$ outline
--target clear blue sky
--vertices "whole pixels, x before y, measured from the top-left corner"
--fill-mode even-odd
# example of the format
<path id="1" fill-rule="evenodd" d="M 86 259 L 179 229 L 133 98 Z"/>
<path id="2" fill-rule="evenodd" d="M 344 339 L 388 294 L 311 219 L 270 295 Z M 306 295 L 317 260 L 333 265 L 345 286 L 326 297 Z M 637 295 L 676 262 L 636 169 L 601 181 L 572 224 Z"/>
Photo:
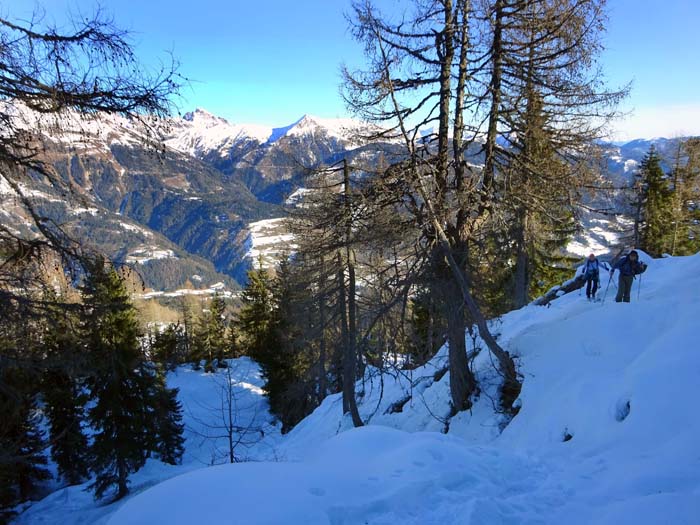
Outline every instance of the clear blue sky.
<path id="1" fill-rule="evenodd" d="M 133 31 L 138 52 L 144 61 L 154 64 L 170 50 L 181 61 L 181 73 L 194 81 L 183 90 L 182 111 L 201 106 L 234 122 L 251 122 L 280 126 L 291 123 L 306 113 L 327 117 L 344 116 L 345 110 L 338 91 L 340 63 L 361 64 L 361 49 L 349 35 L 344 15 L 351 0 L 102 0 L 101 5 L 114 16 L 117 24 Z M 633 80 L 633 92 L 624 107 L 634 114 L 618 126 L 618 139 L 700 132 L 700 0 L 609 0 L 610 18 L 602 62 L 611 85 L 620 85 Z M 44 6 L 48 18 L 61 22 L 67 9 L 89 13 L 94 10 L 95 0 L 0 0 L 1 14 L 27 17 L 36 5 Z M 382 0 L 385 4 L 401 6 L 400 0 Z"/>

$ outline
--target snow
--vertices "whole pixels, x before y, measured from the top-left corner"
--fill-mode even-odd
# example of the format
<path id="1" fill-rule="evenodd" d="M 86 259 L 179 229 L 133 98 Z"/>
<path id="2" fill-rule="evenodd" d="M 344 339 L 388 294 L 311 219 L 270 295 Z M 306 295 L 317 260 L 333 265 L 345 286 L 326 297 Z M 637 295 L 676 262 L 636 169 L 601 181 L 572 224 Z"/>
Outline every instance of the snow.
<path id="1" fill-rule="evenodd" d="M 347 141 L 352 141 L 355 135 L 363 133 L 367 133 L 368 125 L 353 119 L 345 118 L 337 118 L 333 119 L 316 117 L 311 115 L 304 115 L 301 119 L 287 129 L 286 136 L 296 136 L 303 137 L 312 136 L 320 131 L 335 139 Z"/>
<path id="2" fill-rule="evenodd" d="M 587 228 L 584 233 L 568 244 L 566 248 L 567 252 L 581 257 L 585 257 L 594 252 L 596 255 L 605 254 L 610 251 L 610 247 L 619 245 L 621 235 L 619 231 L 613 231 L 614 223 L 610 221 L 599 220 L 603 224 Z"/>
<path id="3" fill-rule="evenodd" d="M 376 426 L 347 432 L 336 437 L 313 452 L 304 463 L 275 462 L 241 464 L 234 468 L 220 467 L 176 478 L 151 489 L 147 508 L 138 497 L 127 503 L 109 523 L 113 524 L 188 523 L 322 524 L 469 523 L 476 517 L 482 523 L 500 523 L 505 514 L 491 512 L 496 507 L 509 508 L 512 518 L 522 510 L 546 502 L 546 496 L 531 497 L 538 487 L 528 482 L 545 476 L 545 472 L 536 462 L 517 455 L 507 455 L 491 448 L 468 448 L 457 438 L 434 433 L 412 434 Z M 529 476 L 519 479 L 506 476 L 511 471 L 527 471 Z M 479 498 L 460 498 L 465 491 L 480 494 Z M 206 505 L 176 504 L 187 501 L 207 501 Z M 426 495 L 430 496 L 430 504 L 426 506 Z"/>
<path id="4" fill-rule="evenodd" d="M 152 237 L 153 233 L 145 229 L 140 226 L 119 221 L 118 224 L 122 229 L 142 234 L 146 237 Z"/>
<path id="5" fill-rule="evenodd" d="M 183 421 L 185 425 L 185 452 L 182 465 L 174 466 L 150 459 L 142 469 L 131 477 L 132 498 L 139 493 L 170 478 L 213 464 L 221 464 L 228 460 L 222 452 L 228 449 L 224 439 L 216 436 L 222 432 L 216 426 L 221 424 L 220 413 L 222 391 L 229 379 L 234 388 L 237 413 L 236 425 L 248 430 L 244 437 L 250 444 L 241 443 L 235 449 L 241 460 L 253 457 L 271 458 L 272 445 L 280 437 L 279 428 L 271 424 L 266 401 L 260 388 L 262 383 L 259 367 L 246 357 L 228 361 L 231 369 L 219 369 L 214 375 L 181 367 L 168 375 L 168 385 L 180 389 L 178 397 L 183 406 Z M 62 488 L 32 506 L 18 517 L 16 524 L 54 524 L 60 521 L 63 525 L 92 524 L 106 524 L 112 514 L 129 501 L 129 497 L 108 506 L 94 501 L 92 493 L 85 491 L 87 484 Z M 266 434 L 266 441 L 259 441 L 251 434 L 262 431 Z M 164 523 L 158 519 L 152 523 Z M 226 373 L 231 370 L 231 377 Z"/>
<path id="6" fill-rule="evenodd" d="M 375 128 L 356 120 L 345 118 L 330 119 L 306 115 L 292 124 L 276 127 L 253 124 L 244 124 L 232 123 L 203 109 L 199 108 L 188 113 L 181 119 L 175 119 L 171 121 L 172 130 L 167 134 L 165 142 L 169 148 L 194 156 L 203 157 L 215 151 L 221 159 L 228 157 L 232 149 L 238 146 L 245 146 L 248 142 L 271 145 L 286 137 L 314 138 L 319 133 L 337 140 L 355 144 L 357 135 Z"/>
<path id="7" fill-rule="evenodd" d="M 148 136 L 141 122 L 130 120 L 120 115 L 110 114 L 87 115 L 73 110 L 66 110 L 53 114 L 46 114 L 35 112 L 21 102 L 4 100 L 2 104 L 3 112 L 12 116 L 12 125 L 15 130 L 29 129 L 35 131 L 42 132 L 50 139 L 68 146 L 75 150 L 82 150 L 91 149 L 99 151 L 107 151 L 110 145 L 116 144 L 130 146 L 148 142 Z M 149 126 L 158 128 L 165 123 L 157 118 L 146 117 Z"/>
<path id="8" fill-rule="evenodd" d="M 177 258 L 173 250 L 160 248 L 156 246 L 151 246 L 149 247 L 140 247 L 132 251 L 126 258 L 126 263 L 131 263 L 144 264 L 152 260 L 171 258 Z"/>
<path id="9" fill-rule="evenodd" d="M 253 124 L 233 124 L 202 109 L 197 108 L 194 112 L 187 113 L 184 118 L 173 121 L 173 129 L 165 142 L 168 147 L 184 153 L 196 156 L 206 154 L 212 151 L 219 151 L 221 156 L 225 157 L 229 149 L 239 143 L 251 140 L 264 144 L 273 133 L 272 127 Z"/>
<path id="10" fill-rule="evenodd" d="M 4 176 L 0 175 L 0 195 L 15 195 L 14 191 L 9 184 L 5 179 Z"/>
<path id="11" fill-rule="evenodd" d="M 168 292 L 164 291 L 152 291 L 141 294 L 135 294 L 135 297 L 142 299 L 165 298 L 170 298 L 188 296 L 207 296 L 220 295 L 221 297 L 228 298 L 234 297 L 238 293 L 227 290 L 224 282 L 218 282 L 205 288 L 197 289 L 183 288 Z M 194 274 L 191 280 L 201 283 L 203 280 L 202 276 Z"/>
<path id="12" fill-rule="evenodd" d="M 639 162 L 633 159 L 626 159 L 624 163 L 624 172 L 627 173 L 636 170 L 639 164 Z"/>
<path id="13" fill-rule="evenodd" d="M 521 411 L 509 424 L 493 407 L 499 378 L 485 349 L 473 361 L 483 391 L 470 410 L 449 419 L 449 373 L 437 374 L 446 364 L 446 349 L 424 366 L 411 371 L 394 369 L 380 379 L 372 367 L 357 386 L 360 414 L 370 425 L 356 430 L 343 414 L 340 395 L 328 396 L 317 410 L 283 437 L 273 430 L 245 454 L 254 462 L 192 470 L 195 462 L 205 462 L 208 455 L 188 435 L 186 467 L 167 468 L 150 464 L 134 478 L 135 495 L 123 503 L 106 507 L 90 504 L 79 488 L 65 489 L 28 509 L 18 523 L 62 522 L 123 524 L 160 523 L 171 525 L 190 523 L 418 524 L 447 523 L 484 524 L 698 524 L 700 515 L 700 454 L 696 446 L 700 430 L 695 393 L 700 375 L 696 333 L 700 304 L 700 256 L 653 259 L 641 254 L 649 269 L 635 285 L 632 304 L 612 302 L 613 285 L 605 303 L 589 303 L 575 293 L 559 297 L 547 308 L 530 305 L 506 315 L 491 325 L 503 347 L 515 355 L 524 381 L 519 401 Z M 181 370 L 168 381 L 181 389 L 181 398 L 215 405 L 218 398 L 201 387 L 204 374 Z M 260 400 L 260 376 L 235 378 L 241 393 Z"/>
<path id="14" fill-rule="evenodd" d="M 93 207 L 78 207 L 70 210 L 70 213 L 74 215 L 91 214 L 89 215 L 97 216 L 97 215 L 99 211 L 97 208 Z"/>
<path id="15" fill-rule="evenodd" d="M 244 244 L 246 252 L 245 257 L 250 260 L 255 264 L 262 256 L 263 267 L 268 268 L 275 265 L 283 254 L 295 249 L 294 235 L 286 232 L 284 218 L 276 218 L 274 219 L 267 219 L 251 223 L 248 226 L 249 235 Z"/>
<path id="16" fill-rule="evenodd" d="M 285 204 L 289 206 L 301 206 L 301 202 L 308 194 L 313 192 L 313 190 L 306 188 L 299 188 L 289 195 L 285 201 Z"/>

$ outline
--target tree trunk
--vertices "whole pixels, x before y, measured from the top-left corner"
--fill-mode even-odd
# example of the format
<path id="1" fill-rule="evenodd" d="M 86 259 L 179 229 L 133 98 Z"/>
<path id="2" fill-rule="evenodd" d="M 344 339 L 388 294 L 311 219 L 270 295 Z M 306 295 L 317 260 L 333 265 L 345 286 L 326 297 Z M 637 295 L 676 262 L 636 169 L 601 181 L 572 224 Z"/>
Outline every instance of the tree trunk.
<path id="1" fill-rule="evenodd" d="M 493 39 L 491 49 L 492 68 L 489 89 L 491 99 L 486 140 L 484 147 L 485 153 L 483 176 L 483 183 L 480 208 L 478 214 L 481 218 L 491 206 L 490 194 L 495 178 L 499 115 L 501 115 L 501 101 L 502 95 L 501 90 L 503 59 L 502 39 L 504 11 L 504 0 L 496 0 L 494 8 L 494 20 Z"/>
<path id="2" fill-rule="evenodd" d="M 453 409 L 455 413 L 464 410 L 468 410 L 472 405 L 471 398 L 477 387 L 477 382 L 469 366 L 465 338 L 468 325 L 464 308 L 464 304 L 459 287 L 455 287 L 455 281 L 452 277 L 443 281 L 444 287 L 445 306 L 448 326 L 448 354 L 450 374 L 450 392 Z"/>
<path id="3" fill-rule="evenodd" d="M 340 286 L 339 301 L 339 305 L 341 316 L 341 335 L 343 347 L 342 368 L 342 390 L 343 412 L 345 414 L 350 413 L 355 427 L 363 425 L 357 406 L 355 396 L 355 385 L 356 377 L 355 375 L 356 363 L 354 351 L 354 346 L 351 342 L 351 336 L 349 326 L 347 299 L 347 291 L 345 283 L 344 267 L 341 253 L 338 251 L 338 281 Z"/>
<path id="4" fill-rule="evenodd" d="M 519 395 L 521 387 L 512 357 L 502 349 L 490 332 L 486 321 L 478 305 L 471 294 L 465 274 L 456 261 L 447 236 L 437 217 L 434 206 L 418 173 L 415 172 L 417 188 L 426 205 L 433 227 L 437 235 L 439 244 L 462 294 L 463 299 L 468 313 L 477 326 L 481 337 L 491 352 L 496 358 L 499 364 L 499 369 L 503 377 L 504 383 L 501 390 L 501 405 L 504 410 L 512 413 L 514 409 L 512 405 Z"/>
<path id="5" fill-rule="evenodd" d="M 518 228 L 517 239 L 514 292 L 514 304 L 515 308 L 520 308 L 528 304 L 529 300 L 530 270 L 530 262 L 526 244 L 526 239 L 527 223 L 528 219 L 526 210 L 521 214 L 522 218 Z"/>
<path id="6" fill-rule="evenodd" d="M 352 224 L 353 220 L 350 187 L 349 167 L 346 160 L 343 160 L 343 171 L 345 219 L 345 262 L 342 255 L 338 251 L 338 279 L 340 287 L 340 301 L 343 345 L 343 407 L 344 413 L 350 413 L 354 426 L 358 427 L 363 425 L 359 412 L 355 396 L 355 384 L 357 376 L 357 334 L 356 311 L 356 277 L 351 244 L 352 240 Z M 346 289 L 345 275 L 347 271 L 348 285 Z"/>
<path id="7" fill-rule="evenodd" d="M 318 394 L 317 398 L 319 406 L 325 397 L 327 392 L 326 361 L 326 340 L 325 336 L 326 314 L 326 303 L 325 288 L 324 288 L 319 297 L 319 312 L 320 330 L 319 353 L 319 361 L 318 366 L 319 370 L 318 387 Z M 321 275 L 325 275 L 325 271 L 323 271 Z M 324 282 L 321 286 L 325 286 Z"/>

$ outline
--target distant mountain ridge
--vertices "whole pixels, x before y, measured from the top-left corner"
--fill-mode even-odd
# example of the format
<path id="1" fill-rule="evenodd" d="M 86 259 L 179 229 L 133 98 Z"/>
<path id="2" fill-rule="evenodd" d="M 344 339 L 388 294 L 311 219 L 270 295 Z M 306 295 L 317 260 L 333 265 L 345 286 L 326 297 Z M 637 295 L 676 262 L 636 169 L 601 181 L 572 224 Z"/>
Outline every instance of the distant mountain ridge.
<path id="1" fill-rule="evenodd" d="M 70 192 L 52 187 L 37 175 L 24 188 L 43 212 L 68 228 L 80 241 L 94 246 L 119 261 L 138 267 L 148 286 L 160 290 L 174 290 L 196 275 L 204 280 L 204 286 L 224 280 L 230 287 L 245 280 L 252 244 L 272 253 L 280 251 L 274 239 L 266 239 L 258 225 L 284 216 L 284 206 L 295 204 L 304 190 L 310 168 L 332 164 L 341 159 L 361 156 L 365 162 L 374 154 L 361 138 L 378 128 L 349 119 L 324 119 L 306 115 L 290 125 L 280 127 L 235 124 L 199 108 L 183 116 L 156 123 L 165 149 L 157 152 L 131 122 L 118 118 L 106 117 L 84 122 L 74 115 L 76 131 L 54 136 L 45 131 L 46 156 Z M 660 138 L 651 140 L 638 139 L 621 145 L 607 144 L 608 176 L 620 183 L 628 182 L 652 143 L 662 155 L 671 155 L 678 140 Z M 19 231 L 30 232 L 30 222 L 13 200 L 12 190 L 0 184 L 0 220 Z M 278 225 L 272 237 L 289 240 Z"/>

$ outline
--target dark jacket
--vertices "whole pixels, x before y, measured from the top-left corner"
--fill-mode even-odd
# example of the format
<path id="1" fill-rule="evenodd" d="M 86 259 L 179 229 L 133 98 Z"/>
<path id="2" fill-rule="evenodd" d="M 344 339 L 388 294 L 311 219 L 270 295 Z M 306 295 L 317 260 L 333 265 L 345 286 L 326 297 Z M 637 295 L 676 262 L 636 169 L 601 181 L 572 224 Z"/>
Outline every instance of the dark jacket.
<path id="1" fill-rule="evenodd" d="M 647 265 L 643 263 L 638 260 L 634 262 L 628 256 L 624 256 L 618 261 L 613 266 L 613 270 L 620 270 L 620 275 L 627 276 L 632 276 L 637 275 L 642 273 L 647 269 Z"/>
<path id="2" fill-rule="evenodd" d="M 587 259 L 582 271 L 582 275 L 588 278 L 598 277 L 600 264 L 597 258 L 592 261 L 589 259 Z"/>
<path id="3" fill-rule="evenodd" d="M 600 262 L 597 258 L 592 261 L 590 259 L 586 259 L 579 277 L 581 279 L 592 279 L 599 280 L 599 272 L 601 267 L 607 270 L 611 268 L 604 262 Z"/>

